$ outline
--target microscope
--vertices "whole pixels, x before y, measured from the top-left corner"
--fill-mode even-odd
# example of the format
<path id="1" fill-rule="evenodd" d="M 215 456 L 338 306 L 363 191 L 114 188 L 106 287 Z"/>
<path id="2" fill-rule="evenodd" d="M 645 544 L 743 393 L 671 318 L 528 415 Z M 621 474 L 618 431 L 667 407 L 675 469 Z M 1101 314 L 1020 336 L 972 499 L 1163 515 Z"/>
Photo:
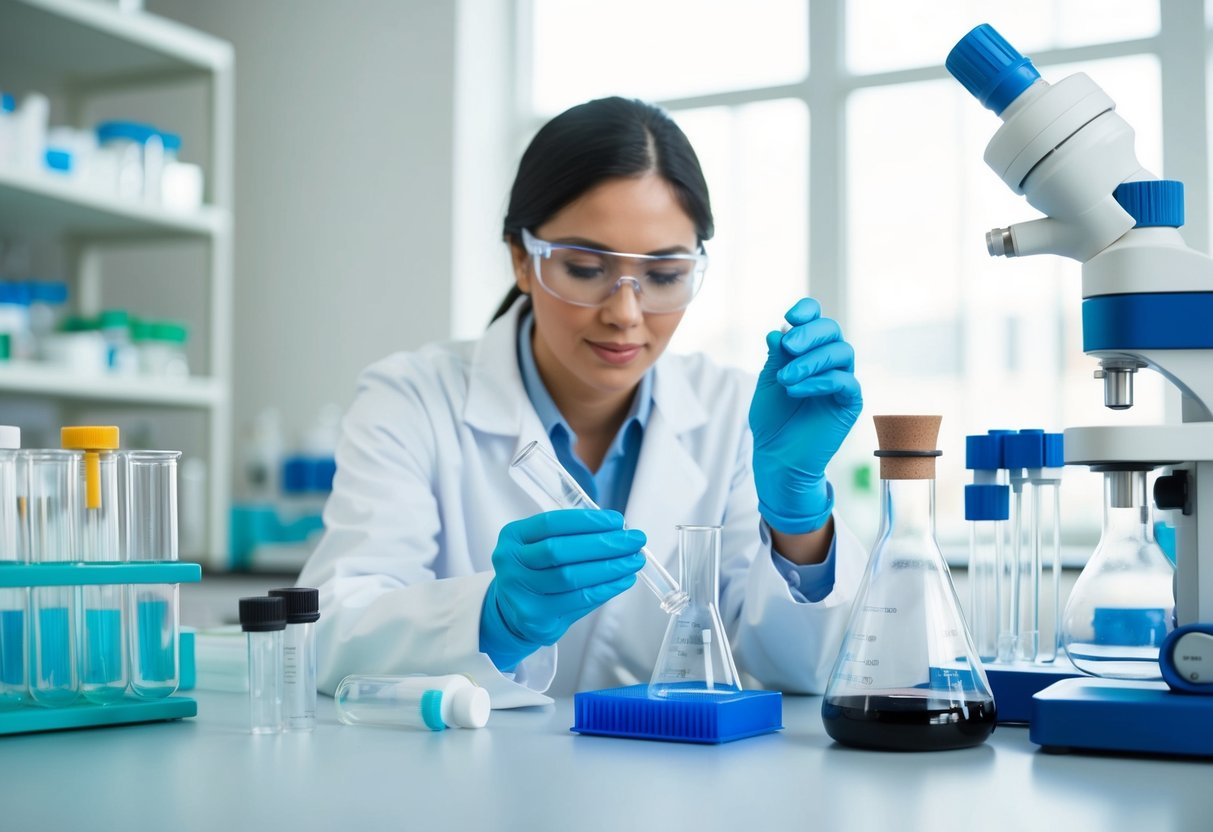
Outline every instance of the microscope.
<path id="1" fill-rule="evenodd" d="M 1107 472 L 1129 473 L 1163 469 L 1154 486 L 1154 503 L 1175 528 L 1174 620 L 1167 622 L 1152 674 L 1165 682 L 1081 677 L 1058 682 L 1033 697 L 1031 739 L 1043 746 L 1213 756 L 1213 259 L 1186 246 L 1177 229 L 1183 222 L 1183 183 L 1159 179 L 1140 165 L 1135 154 L 1133 129 L 1115 110 L 1114 100 L 1082 72 L 1051 84 L 990 26 L 983 24 L 969 32 L 948 55 L 947 68 L 980 102 L 1004 121 L 985 149 L 984 159 L 1005 183 L 1046 216 L 987 232 L 986 243 L 991 256 L 1061 255 L 1082 262 L 1083 351 L 1098 360 L 1105 406 L 1118 410 L 1133 406 L 1133 375 L 1144 368 L 1162 374 L 1182 395 L 1180 424 L 1079 427 L 1065 429 L 1065 462 Z M 1110 506 L 1132 505 L 1127 483 L 1113 476 L 1106 491 Z"/>

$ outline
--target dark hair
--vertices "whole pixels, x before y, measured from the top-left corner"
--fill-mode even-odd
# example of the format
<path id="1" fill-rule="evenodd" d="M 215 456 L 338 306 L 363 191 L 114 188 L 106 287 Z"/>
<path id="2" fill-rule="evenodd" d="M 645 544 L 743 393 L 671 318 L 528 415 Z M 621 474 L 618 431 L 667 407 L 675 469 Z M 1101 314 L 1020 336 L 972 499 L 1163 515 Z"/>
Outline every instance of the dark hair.
<path id="1" fill-rule="evenodd" d="M 646 102 L 612 96 L 575 106 L 548 121 L 534 137 L 521 158 L 503 226 L 503 235 L 507 242 L 519 241 L 522 229 L 538 228 L 568 204 L 605 180 L 656 172 L 672 186 L 682 206 L 694 224 L 699 243 L 710 239 L 715 231 L 707 186 L 697 157 L 687 137 L 664 110 Z M 493 321 L 505 314 L 522 293 L 515 284 L 493 316 Z"/>

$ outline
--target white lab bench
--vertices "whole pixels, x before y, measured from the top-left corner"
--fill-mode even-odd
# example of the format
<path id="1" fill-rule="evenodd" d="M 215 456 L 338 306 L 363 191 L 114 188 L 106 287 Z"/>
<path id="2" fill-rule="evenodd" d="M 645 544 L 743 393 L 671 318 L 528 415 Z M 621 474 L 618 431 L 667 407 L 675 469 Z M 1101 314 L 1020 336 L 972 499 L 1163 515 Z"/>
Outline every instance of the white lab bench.
<path id="1" fill-rule="evenodd" d="M 337 722 L 332 700 L 321 696 L 315 732 L 253 737 L 246 732 L 247 696 L 200 691 L 198 717 L 176 722 L 0 737 L 0 829 L 11 830 L 121 829 L 127 831 L 286 829 L 291 830 L 779 830 L 1025 830 L 1209 830 L 1213 813 L 1213 765 L 1201 761 L 1139 757 L 1048 754 L 1031 744 L 1024 728 L 999 726 L 988 743 L 975 749 L 925 753 L 879 753 L 837 747 L 823 731 L 819 697 L 784 697 L 784 731 L 717 747 L 581 736 L 571 732 L 572 700 L 559 700 L 554 706 L 494 712 L 487 728 L 436 733 L 343 726 Z"/>

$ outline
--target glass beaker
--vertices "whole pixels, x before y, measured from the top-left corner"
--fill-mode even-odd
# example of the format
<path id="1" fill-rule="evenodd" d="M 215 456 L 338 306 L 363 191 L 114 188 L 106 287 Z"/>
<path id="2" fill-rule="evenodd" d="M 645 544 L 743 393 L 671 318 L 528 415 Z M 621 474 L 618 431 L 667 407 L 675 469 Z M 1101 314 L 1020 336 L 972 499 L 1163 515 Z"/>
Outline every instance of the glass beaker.
<path id="1" fill-rule="evenodd" d="M 23 451 L 26 483 L 26 521 L 29 561 L 34 562 L 66 562 L 80 559 L 78 495 L 82 454 L 76 451 L 47 449 Z M 79 586 L 46 586 L 30 588 L 31 631 L 30 696 L 41 705 L 60 706 L 72 703 L 79 696 L 77 612 Z"/>
<path id="2" fill-rule="evenodd" d="M 686 605 L 670 618 L 649 686 L 650 695 L 662 697 L 690 695 L 737 693 L 741 689 L 727 634 L 719 614 L 719 579 L 722 530 L 720 526 L 678 525 L 676 529 L 678 533 L 678 550 L 681 585 L 688 598 Z"/>
<path id="3" fill-rule="evenodd" d="M 0 588 L 0 709 L 20 705 L 28 698 L 28 635 L 26 629 L 26 613 L 28 602 L 28 590 L 23 587 Z M 18 449 L 20 445 L 20 429 L 12 426 L 0 426 L 0 568 L 24 562 L 25 557 L 20 527 L 23 486 L 19 488 L 18 461 Z"/>
<path id="4" fill-rule="evenodd" d="M 1069 658 L 1077 668 L 1092 675 L 1120 679 L 1162 679 L 1158 653 L 1165 637 L 1174 627 L 1173 567 L 1154 539 L 1147 496 L 1146 471 L 1104 471 L 1105 504 L 1102 533 L 1098 546 L 1081 573 L 1071 593 L 1064 612 L 1062 636 Z"/>
<path id="5" fill-rule="evenodd" d="M 62 428 L 62 444 L 66 448 L 83 451 L 78 487 L 81 498 L 79 503 L 80 559 L 90 563 L 120 562 L 124 559 L 120 544 L 121 505 L 118 484 L 119 455 L 115 452 L 119 437 L 118 427 L 108 426 L 79 426 Z M 83 612 L 80 647 L 81 655 L 81 691 L 91 702 L 104 703 L 115 701 L 125 695 L 128 679 L 125 617 L 126 586 L 119 584 L 81 586 Z"/>
<path id="6" fill-rule="evenodd" d="M 938 750 L 973 746 L 985 742 L 995 725 L 994 699 L 961 611 L 951 578 L 935 537 L 934 449 L 940 420 L 939 416 L 876 416 L 875 421 L 881 449 L 881 522 L 878 537 L 848 621 L 843 641 L 823 700 L 822 715 L 827 733 L 838 742 L 859 747 L 901 750 Z"/>
<path id="7" fill-rule="evenodd" d="M 127 558 L 131 561 L 176 561 L 178 556 L 177 489 L 177 463 L 181 452 L 152 450 L 125 452 Z M 175 692 L 179 683 L 177 646 L 179 635 L 179 589 L 177 584 L 136 584 L 129 587 L 130 606 L 128 613 L 131 688 L 136 695 L 145 698 L 163 698 Z"/>

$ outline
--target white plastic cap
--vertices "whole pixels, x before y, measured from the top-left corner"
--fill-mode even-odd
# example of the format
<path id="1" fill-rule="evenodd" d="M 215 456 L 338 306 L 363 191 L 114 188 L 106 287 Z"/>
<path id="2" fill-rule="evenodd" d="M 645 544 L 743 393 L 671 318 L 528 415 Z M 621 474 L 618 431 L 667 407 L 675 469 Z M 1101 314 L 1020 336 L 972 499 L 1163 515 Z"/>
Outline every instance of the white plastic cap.
<path id="1" fill-rule="evenodd" d="M 480 728 L 486 726 L 491 710 L 491 700 L 487 690 L 477 686 L 466 686 L 458 689 L 451 696 L 451 716 L 455 726 L 463 728 Z"/>
<path id="2" fill-rule="evenodd" d="M 0 449 L 19 449 L 21 446 L 21 436 L 20 428 L 15 426 L 0 425 Z"/>

